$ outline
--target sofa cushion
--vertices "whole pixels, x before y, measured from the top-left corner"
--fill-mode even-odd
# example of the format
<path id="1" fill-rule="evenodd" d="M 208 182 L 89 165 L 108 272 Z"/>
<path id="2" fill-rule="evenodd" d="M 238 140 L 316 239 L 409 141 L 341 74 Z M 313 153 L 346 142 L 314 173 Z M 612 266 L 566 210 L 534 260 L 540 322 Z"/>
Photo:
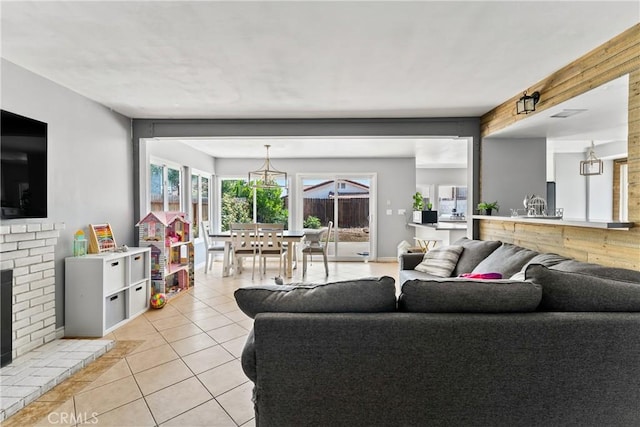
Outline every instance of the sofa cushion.
<path id="1" fill-rule="evenodd" d="M 501 241 L 492 241 L 472 240 L 464 237 L 452 243 L 454 245 L 463 246 L 464 250 L 460 256 L 457 264 L 451 275 L 454 276 L 458 276 L 463 273 L 471 273 L 474 268 L 484 259 L 501 245 Z"/>
<path id="2" fill-rule="evenodd" d="M 264 285 L 241 288 L 235 291 L 234 295 L 239 308 L 252 319 L 260 312 L 302 312 L 317 313 L 340 312 L 378 312 L 395 311 L 396 306 L 395 287 L 395 282 L 393 278 L 387 276 L 317 284 Z"/>
<path id="3" fill-rule="evenodd" d="M 552 266 L 553 269 L 568 272 L 575 272 L 582 273 L 602 278 L 627 281 L 631 282 L 640 283 L 640 271 L 621 268 L 607 267 L 596 264 L 583 262 L 571 259 L 568 259 Z"/>
<path id="4" fill-rule="evenodd" d="M 433 275 L 427 273 L 423 273 L 418 271 L 412 270 L 400 270 L 398 275 L 399 283 L 401 284 L 409 280 L 418 279 L 437 279 L 441 277 Z"/>
<path id="5" fill-rule="evenodd" d="M 533 264 L 540 264 L 549 267 L 553 266 L 561 262 L 568 260 L 568 258 L 562 256 L 557 254 L 551 253 L 542 253 L 535 256 L 531 259 L 522 267 L 520 271 L 512 276 L 511 277 L 512 280 L 525 280 L 525 272 L 528 265 Z"/>
<path id="6" fill-rule="evenodd" d="M 540 286 L 527 281 L 495 280 L 479 280 L 456 278 L 446 278 L 442 279 L 420 280 L 411 280 L 403 284 L 398 302 L 399 311 L 416 312 L 463 312 L 486 313 L 517 312 L 528 312 L 535 311 L 541 299 L 542 291 Z"/>
<path id="7" fill-rule="evenodd" d="M 423 261 L 413 269 L 423 273 L 427 273 L 435 276 L 444 277 L 449 277 L 454 269 L 463 250 L 463 246 L 450 245 L 429 250 L 429 251 L 424 254 Z"/>
<path id="8" fill-rule="evenodd" d="M 502 273 L 503 277 L 510 277 L 517 273 L 527 262 L 539 253 L 522 247 L 507 243 L 503 243 L 502 245 L 490 254 L 487 258 L 482 261 L 473 269 L 472 273 L 482 273 L 497 272 Z"/>
<path id="9" fill-rule="evenodd" d="M 525 271 L 526 279 L 542 286 L 542 299 L 539 307 L 539 311 L 595 312 L 636 312 L 640 311 L 640 281 L 629 281 L 600 277 L 593 275 L 589 272 L 568 272 L 546 267 L 538 264 L 530 264 Z"/>

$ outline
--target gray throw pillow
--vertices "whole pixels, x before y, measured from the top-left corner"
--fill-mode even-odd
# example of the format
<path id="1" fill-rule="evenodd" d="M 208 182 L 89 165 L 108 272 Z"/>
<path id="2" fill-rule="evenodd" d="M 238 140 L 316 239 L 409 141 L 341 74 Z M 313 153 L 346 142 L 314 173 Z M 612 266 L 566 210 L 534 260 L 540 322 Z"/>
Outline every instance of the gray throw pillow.
<path id="1" fill-rule="evenodd" d="M 411 280 L 403 284 L 398 302 L 399 311 L 414 312 L 459 312 L 482 313 L 524 312 L 535 311 L 541 299 L 542 291 L 540 286 L 527 281 L 497 280 L 476 280 L 457 278 L 450 278 L 446 279 L 420 280 Z"/>
<path id="2" fill-rule="evenodd" d="M 454 245 L 462 246 L 464 249 L 460 256 L 457 264 L 451 275 L 454 276 L 458 276 L 464 273 L 471 273 L 474 268 L 501 245 L 501 241 L 492 241 L 472 240 L 464 237 L 452 243 Z"/>
<path id="3" fill-rule="evenodd" d="M 568 260 L 568 258 L 562 256 L 557 254 L 551 253 L 542 253 L 537 255 L 530 260 L 522 267 L 520 271 L 512 276 L 511 277 L 512 280 L 525 280 L 525 272 L 528 265 L 533 264 L 540 264 L 549 267 L 553 266 L 561 262 Z"/>
<path id="4" fill-rule="evenodd" d="M 477 265 L 472 271 L 472 273 L 491 273 L 496 272 L 502 274 L 502 277 L 509 278 L 515 274 L 531 259 L 540 253 L 522 247 L 507 243 L 503 244 Z"/>
<path id="5" fill-rule="evenodd" d="M 440 277 L 450 277 L 458 261 L 459 257 L 463 250 L 462 246 L 451 245 L 432 249 L 425 253 L 422 262 L 413 269 L 417 271 Z"/>
<path id="6" fill-rule="evenodd" d="M 387 276 L 373 278 L 368 278 L 319 284 L 264 285 L 241 288 L 235 291 L 234 295 L 239 308 L 249 317 L 254 318 L 258 313 L 267 312 L 293 312 L 316 313 L 347 312 L 381 312 L 396 311 L 395 280 Z"/>
<path id="7" fill-rule="evenodd" d="M 588 272 L 584 273 L 560 271 L 537 264 L 530 264 L 527 268 L 525 274 L 526 279 L 542 286 L 542 300 L 539 307 L 539 311 L 593 312 L 640 312 L 640 282 L 634 282 L 594 276 Z"/>

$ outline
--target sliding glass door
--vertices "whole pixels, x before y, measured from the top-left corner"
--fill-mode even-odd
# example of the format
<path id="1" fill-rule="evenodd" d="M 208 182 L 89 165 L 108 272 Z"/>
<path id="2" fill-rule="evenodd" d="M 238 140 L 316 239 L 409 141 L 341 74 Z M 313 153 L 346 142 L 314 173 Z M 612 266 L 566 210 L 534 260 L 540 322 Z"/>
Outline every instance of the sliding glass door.
<path id="1" fill-rule="evenodd" d="M 334 227 L 330 237 L 329 250 L 329 257 L 335 260 L 351 261 L 360 260 L 368 260 L 373 255 L 371 250 L 373 237 L 372 216 L 374 200 L 372 200 L 373 188 L 375 181 L 373 175 L 343 176 L 318 175 L 314 176 L 303 176 L 299 178 L 301 199 L 301 214 L 300 223 L 309 225 L 316 217 L 322 226 L 327 226 L 329 221 L 333 221 Z"/>

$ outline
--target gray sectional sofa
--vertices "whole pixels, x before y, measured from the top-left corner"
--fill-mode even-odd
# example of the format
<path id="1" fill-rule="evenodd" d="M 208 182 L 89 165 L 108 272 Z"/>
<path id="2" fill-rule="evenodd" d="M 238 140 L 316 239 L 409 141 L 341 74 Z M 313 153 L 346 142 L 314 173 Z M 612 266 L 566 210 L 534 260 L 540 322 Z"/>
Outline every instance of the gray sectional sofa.
<path id="1" fill-rule="evenodd" d="M 385 277 L 311 285 L 261 286 L 236 290 L 236 300 L 241 309 L 256 320 L 242 355 L 243 370 L 253 382 L 257 426 L 640 426 L 640 272 L 583 263 L 550 254 L 540 254 L 513 245 L 464 239 L 453 244 L 463 247 L 450 277 L 438 277 L 413 270 L 422 260 L 422 255 L 406 254 L 400 259 L 401 294 L 396 296 L 394 279 Z M 485 280 L 456 277 L 464 273 L 492 273 L 501 272 L 505 280 Z"/>

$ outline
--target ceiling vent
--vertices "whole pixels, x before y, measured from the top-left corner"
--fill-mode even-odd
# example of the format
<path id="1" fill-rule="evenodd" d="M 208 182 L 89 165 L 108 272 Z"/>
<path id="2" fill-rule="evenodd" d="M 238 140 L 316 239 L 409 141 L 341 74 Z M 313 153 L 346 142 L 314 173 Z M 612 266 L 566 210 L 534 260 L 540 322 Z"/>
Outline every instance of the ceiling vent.
<path id="1" fill-rule="evenodd" d="M 554 118 L 567 118 L 581 113 L 587 111 L 587 109 L 565 109 L 549 117 Z"/>

